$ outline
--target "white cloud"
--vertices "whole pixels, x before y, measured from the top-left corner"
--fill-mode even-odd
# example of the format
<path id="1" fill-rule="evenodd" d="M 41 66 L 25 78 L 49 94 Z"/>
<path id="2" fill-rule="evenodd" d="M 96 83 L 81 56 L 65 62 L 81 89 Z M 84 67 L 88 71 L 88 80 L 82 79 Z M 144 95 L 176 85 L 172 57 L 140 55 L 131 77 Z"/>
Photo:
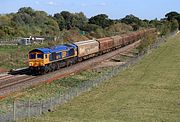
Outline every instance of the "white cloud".
<path id="1" fill-rule="evenodd" d="M 47 4 L 51 6 L 56 5 L 53 1 L 49 1 Z"/>

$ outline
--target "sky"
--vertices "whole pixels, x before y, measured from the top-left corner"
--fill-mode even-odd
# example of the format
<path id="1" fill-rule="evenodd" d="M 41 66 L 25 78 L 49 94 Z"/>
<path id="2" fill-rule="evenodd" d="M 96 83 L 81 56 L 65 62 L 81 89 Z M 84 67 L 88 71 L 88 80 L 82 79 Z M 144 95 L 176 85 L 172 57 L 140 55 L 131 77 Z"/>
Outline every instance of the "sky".
<path id="1" fill-rule="evenodd" d="M 91 17 L 96 15 L 99 14 L 106 14 L 112 19 L 119 19 L 124 17 L 127 15 L 132 14 L 142 19 L 149 19 L 149 20 L 153 19 L 158 18 L 158 19 L 163 18 L 166 13 L 173 11 L 180 13 L 180 0 L 4 0 L 0 1 L 0 14 L 4 14 L 8 13 L 17 12 L 19 8 L 24 7 L 31 7 L 36 10 L 42 10 L 46 12 L 51 15 L 56 14 L 54 13 L 59 13 L 62 11 L 67 11 L 75 13 L 76 12 L 83 12 L 87 17 Z"/>

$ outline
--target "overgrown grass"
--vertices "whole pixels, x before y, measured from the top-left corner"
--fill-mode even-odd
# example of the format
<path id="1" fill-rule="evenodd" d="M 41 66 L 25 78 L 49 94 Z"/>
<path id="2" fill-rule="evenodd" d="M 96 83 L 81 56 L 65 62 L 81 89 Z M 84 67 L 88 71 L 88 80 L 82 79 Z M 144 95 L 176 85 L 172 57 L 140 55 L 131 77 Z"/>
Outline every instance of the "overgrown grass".
<path id="1" fill-rule="evenodd" d="M 12 110 L 12 107 L 13 101 L 19 102 L 28 101 L 36 102 L 40 100 L 44 100 L 48 99 L 52 97 L 54 97 L 60 94 L 66 90 L 72 87 L 77 86 L 81 83 L 88 80 L 99 77 L 101 75 L 106 72 L 110 70 L 110 68 L 103 68 L 96 71 L 97 70 L 89 70 L 83 71 L 79 73 L 62 78 L 58 80 L 51 82 L 53 83 L 47 84 L 43 84 L 33 88 L 28 88 L 28 89 L 21 92 L 20 92 L 13 94 L 6 98 L 2 100 L 0 100 L 0 108 L 1 106 L 0 114 L 2 113 L 6 113 L 7 111 Z"/>
<path id="2" fill-rule="evenodd" d="M 47 43 L 40 45 L 23 46 L 0 46 L 0 67 L 8 69 L 10 69 L 24 67 L 28 66 L 28 52 L 33 49 L 38 47 L 42 47 L 47 46 Z"/>
<path id="3" fill-rule="evenodd" d="M 136 65 L 132 67 L 98 87 L 89 92 L 85 93 L 71 101 L 59 107 L 52 113 L 47 113 L 41 117 L 34 119 L 30 119 L 26 121 L 31 122 L 40 122 L 49 121 L 47 122 L 56 121 L 78 121 L 76 122 L 85 121 L 90 121 L 88 122 L 97 121 L 115 121 L 136 122 L 145 121 L 149 122 L 153 121 L 164 122 L 176 122 L 180 121 L 180 69 L 180 34 L 174 38 L 170 40 L 155 51 L 147 56 L 140 62 Z"/>

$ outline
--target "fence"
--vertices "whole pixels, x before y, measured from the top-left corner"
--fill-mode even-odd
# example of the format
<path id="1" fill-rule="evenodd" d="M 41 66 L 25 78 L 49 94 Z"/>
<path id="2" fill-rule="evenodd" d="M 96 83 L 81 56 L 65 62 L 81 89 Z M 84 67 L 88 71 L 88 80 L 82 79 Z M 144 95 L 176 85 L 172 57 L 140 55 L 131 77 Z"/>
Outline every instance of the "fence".
<path id="1" fill-rule="evenodd" d="M 7 39 L 0 39 L 0 45 L 17 45 L 19 40 L 20 40 L 20 36 L 19 38 Z"/>
<path id="2" fill-rule="evenodd" d="M 144 56 L 145 54 L 149 53 L 154 49 L 158 48 L 160 44 L 166 41 L 165 38 L 160 38 L 153 44 L 140 53 L 134 58 L 133 58 L 130 60 L 125 64 L 112 68 L 112 70 L 105 73 L 98 78 L 94 80 L 89 80 L 82 83 L 77 86 L 71 88 L 67 90 L 61 94 L 55 97 L 53 97 L 49 99 L 37 102 L 31 102 L 30 100 L 26 102 L 14 102 L 11 108 L 12 109 L 11 112 L 1 115 L 0 116 L 0 122 L 10 121 L 14 121 L 15 120 L 39 116 L 45 112 L 52 111 L 54 107 L 61 105 L 65 103 L 84 92 L 91 90 L 92 88 L 97 86 L 103 82 L 106 81 L 116 75 L 122 71 L 126 69 L 130 66 L 136 63 L 141 60 Z"/>

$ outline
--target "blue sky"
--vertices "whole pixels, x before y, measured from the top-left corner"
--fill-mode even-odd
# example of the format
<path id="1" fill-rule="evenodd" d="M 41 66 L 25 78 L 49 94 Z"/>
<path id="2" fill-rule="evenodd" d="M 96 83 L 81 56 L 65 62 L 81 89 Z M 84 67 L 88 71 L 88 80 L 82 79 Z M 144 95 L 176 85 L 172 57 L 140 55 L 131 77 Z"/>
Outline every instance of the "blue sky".
<path id="1" fill-rule="evenodd" d="M 31 7 L 36 10 L 42 10 L 47 12 L 47 13 L 53 15 L 51 14 L 62 12 L 60 11 L 66 10 L 72 12 L 84 12 L 87 17 L 95 16 L 96 15 L 102 13 L 106 14 L 110 17 L 108 18 L 117 19 L 122 18 L 128 14 L 132 14 L 141 18 L 142 19 L 148 19 L 163 18 L 165 14 L 171 11 L 176 11 L 180 13 L 180 0 L 2 0 L 0 3 L 0 14 L 10 13 L 13 12 L 17 12 L 19 8 L 24 7 Z"/>

